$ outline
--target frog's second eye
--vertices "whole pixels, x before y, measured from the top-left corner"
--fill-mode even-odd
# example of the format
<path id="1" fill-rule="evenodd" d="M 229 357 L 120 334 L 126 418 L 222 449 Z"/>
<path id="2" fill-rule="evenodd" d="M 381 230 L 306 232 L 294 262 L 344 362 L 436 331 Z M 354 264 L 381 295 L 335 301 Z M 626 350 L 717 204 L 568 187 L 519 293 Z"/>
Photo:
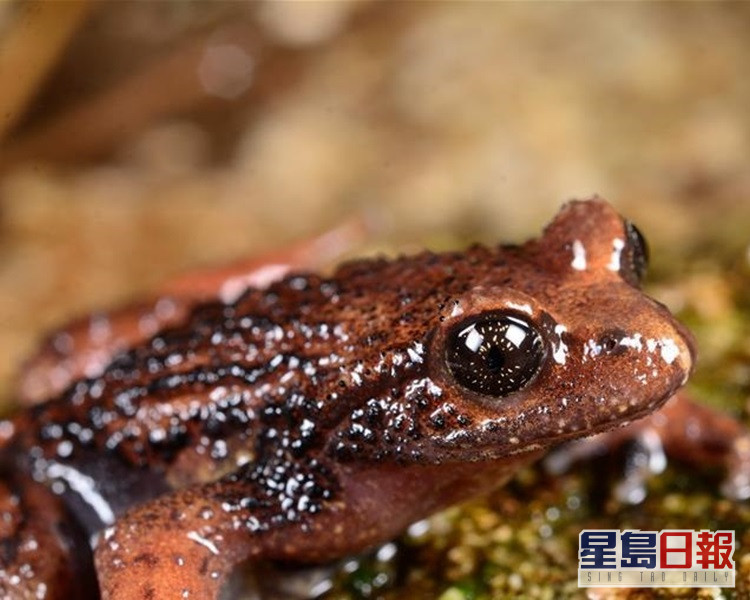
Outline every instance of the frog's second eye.
<path id="1" fill-rule="evenodd" d="M 501 313 L 488 313 L 458 324 L 449 332 L 446 342 L 446 361 L 451 374 L 460 385 L 482 395 L 502 397 L 521 389 L 532 380 L 540 368 L 544 354 L 544 346 L 540 334 L 526 321 L 518 316 Z"/>
<path id="2" fill-rule="evenodd" d="M 648 245 L 645 238 L 639 229 L 631 221 L 626 221 L 625 224 L 630 261 L 630 270 L 639 283 L 642 280 L 648 267 L 649 259 L 649 252 Z"/>

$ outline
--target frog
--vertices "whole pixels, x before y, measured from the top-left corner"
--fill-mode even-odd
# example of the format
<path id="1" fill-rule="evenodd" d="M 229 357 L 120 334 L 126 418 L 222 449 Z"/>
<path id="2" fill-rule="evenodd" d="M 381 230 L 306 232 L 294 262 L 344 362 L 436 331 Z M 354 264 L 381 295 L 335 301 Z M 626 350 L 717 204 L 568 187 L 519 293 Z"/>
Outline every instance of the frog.
<path id="1" fill-rule="evenodd" d="M 697 353 L 692 335 L 664 306 L 640 290 L 649 252 L 640 230 L 602 198 L 568 201 L 538 237 L 520 244 L 474 245 L 464 250 L 348 260 L 326 275 L 308 268 L 316 252 L 329 253 L 353 233 L 350 227 L 288 253 L 183 278 L 167 286 L 160 297 L 106 315 L 86 318 L 52 335 L 30 363 L 18 391 L 25 408 L 0 423 L 0 593 L 9 598 L 102 598 L 107 600 L 221 598 L 238 566 L 260 560 L 303 565 L 322 564 L 378 546 L 430 514 L 496 488 L 554 446 L 647 420 L 665 404 L 687 424 L 695 407 L 678 395 L 693 370 Z M 701 413 L 701 424 L 719 424 L 722 459 L 731 454 L 736 477 L 747 481 L 748 461 L 736 458 L 747 445 L 747 435 L 731 418 Z M 667 427 L 657 420 L 649 423 L 677 448 L 697 439 L 693 427 Z"/>

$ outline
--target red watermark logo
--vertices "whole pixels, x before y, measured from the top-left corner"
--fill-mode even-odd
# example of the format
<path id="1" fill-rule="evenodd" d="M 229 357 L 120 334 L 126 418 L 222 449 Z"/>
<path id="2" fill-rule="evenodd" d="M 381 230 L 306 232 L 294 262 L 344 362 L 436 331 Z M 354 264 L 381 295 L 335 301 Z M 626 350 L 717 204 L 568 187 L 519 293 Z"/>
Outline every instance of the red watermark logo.
<path id="1" fill-rule="evenodd" d="M 579 558 L 578 587 L 735 587 L 735 564 L 732 558 L 735 547 L 735 532 L 728 530 L 711 531 L 677 530 L 647 531 L 633 530 L 582 530 L 579 536 Z"/>

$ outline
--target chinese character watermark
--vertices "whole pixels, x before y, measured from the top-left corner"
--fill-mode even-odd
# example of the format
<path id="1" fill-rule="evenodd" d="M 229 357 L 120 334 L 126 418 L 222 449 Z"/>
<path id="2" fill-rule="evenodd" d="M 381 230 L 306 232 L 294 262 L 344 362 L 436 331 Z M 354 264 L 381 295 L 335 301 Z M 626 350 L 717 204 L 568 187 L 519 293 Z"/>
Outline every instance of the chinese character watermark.
<path id="1" fill-rule="evenodd" d="M 715 531 L 671 530 L 655 531 L 621 530 L 583 530 L 579 537 L 579 587 L 735 587 L 735 565 L 732 557 L 735 547 L 735 532 L 726 530 Z"/>

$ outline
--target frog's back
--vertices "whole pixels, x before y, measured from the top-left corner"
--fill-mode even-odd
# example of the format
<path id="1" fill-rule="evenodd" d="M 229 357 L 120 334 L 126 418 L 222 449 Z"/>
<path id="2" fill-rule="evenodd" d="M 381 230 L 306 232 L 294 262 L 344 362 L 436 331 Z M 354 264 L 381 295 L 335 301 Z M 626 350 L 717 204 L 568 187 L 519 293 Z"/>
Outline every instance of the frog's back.
<path id="1" fill-rule="evenodd" d="M 35 408 L 20 417 L 16 447 L 38 479 L 45 480 L 68 468 L 97 480 L 112 478 L 108 499 L 119 513 L 131 503 L 176 487 L 215 479 L 244 464 L 265 461 L 281 452 L 312 456 L 322 450 L 327 433 L 358 406 L 422 367 L 428 332 L 435 326 L 441 309 L 481 278 L 491 276 L 497 284 L 507 279 L 509 249 L 494 250 L 476 246 L 463 253 L 428 253 L 394 259 L 366 259 L 343 264 L 329 277 L 307 274 L 292 275 L 264 289 L 250 289 L 231 305 L 215 302 L 198 305 L 186 321 L 117 356 L 99 377 L 77 381 L 59 398 Z"/>

